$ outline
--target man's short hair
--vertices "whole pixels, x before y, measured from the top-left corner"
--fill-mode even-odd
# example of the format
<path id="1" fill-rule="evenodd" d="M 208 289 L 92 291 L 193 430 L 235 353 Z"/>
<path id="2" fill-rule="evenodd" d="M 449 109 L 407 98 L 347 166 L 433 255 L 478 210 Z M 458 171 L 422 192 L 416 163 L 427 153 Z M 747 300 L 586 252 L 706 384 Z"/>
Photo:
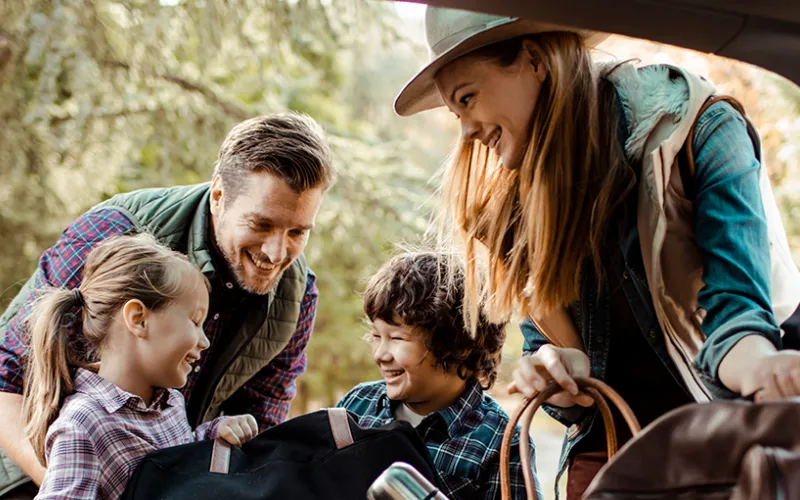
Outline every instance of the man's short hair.
<path id="1" fill-rule="evenodd" d="M 299 193 L 316 188 L 329 189 L 336 179 L 336 172 L 327 138 L 321 127 L 310 117 L 295 113 L 283 113 L 252 118 L 237 124 L 229 133 L 221 146 L 213 175 L 221 177 L 228 202 L 233 201 L 244 189 L 244 180 L 250 172 L 268 172 L 283 180 L 295 191 Z"/>
<path id="2" fill-rule="evenodd" d="M 481 313 L 476 335 L 472 336 L 464 323 L 463 312 L 464 280 L 463 267 L 457 257 L 431 252 L 399 254 L 383 265 L 370 280 L 364 293 L 364 312 L 371 321 L 379 319 L 391 324 L 415 327 L 425 335 L 425 344 L 434 356 L 436 365 L 446 371 L 454 368 L 462 379 L 476 379 L 486 389 L 490 388 L 495 382 L 505 336 L 505 325 L 490 323 Z"/>

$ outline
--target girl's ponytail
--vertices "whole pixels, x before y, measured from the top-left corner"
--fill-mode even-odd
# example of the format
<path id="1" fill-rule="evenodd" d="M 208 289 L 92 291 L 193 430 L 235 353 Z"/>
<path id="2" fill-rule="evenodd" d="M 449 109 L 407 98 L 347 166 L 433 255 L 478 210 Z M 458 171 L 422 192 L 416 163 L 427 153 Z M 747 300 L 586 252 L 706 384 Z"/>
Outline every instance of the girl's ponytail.
<path id="1" fill-rule="evenodd" d="M 57 417 L 64 399 L 73 392 L 72 370 L 96 359 L 112 326 L 115 316 L 130 299 L 140 300 L 150 311 L 158 311 L 179 298 L 187 286 L 186 274 L 190 273 L 208 288 L 208 281 L 187 257 L 159 244 L 151 234 L 125 235 L 104 241 L 91 251 L 87 258 L 80 287 L 74 290 L 56 289 L 44 292 L 37 301 L 32 312 L 27 318 L 30 335 L 25 376 L 25 390 L 23 408 L 26 435 L 33 447 L 40 462 L 45 465 L 45 449 L 47 429 Z M 68 333 L 80 326 L 80 343 L 73 344 Z M 192 280 L 191 287 L 199 281 Z"/>
<path id="2" fill-rule="evenodd" d="M 25 432 L 40 462 L 45 465 L 45 446 L 47 430 L 57 416 L 64 398 L 72 392 L 73 387 L 70 369 L 72 358 L 69 345 L 68 332 L 69 328 L 76 323 L 75 311 L 80 309 L 82 314 L 83 299 L 79 290 L 54 289 L 44 293 L 36 302 L 29 319 L 30 338 L 25 379 L 25 391 L 23 403 L 23 416 L 26 423 Z"/>

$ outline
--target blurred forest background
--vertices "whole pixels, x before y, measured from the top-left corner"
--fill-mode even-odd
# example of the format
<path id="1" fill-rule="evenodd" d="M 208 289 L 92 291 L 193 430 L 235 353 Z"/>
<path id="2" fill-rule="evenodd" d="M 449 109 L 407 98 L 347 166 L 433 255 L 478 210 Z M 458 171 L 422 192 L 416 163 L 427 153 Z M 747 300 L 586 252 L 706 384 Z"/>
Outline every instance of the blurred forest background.
<path id="1" fill-rule="evenodd" d="M 0 242 L 0 300 L 7 305 L 34 267 L 40 254 L 75 216 L 111 195 L 139 188 L 201 182 L 209 179 L 221 140 L 236 122 L 255 115 L 291 109 L 312 115 L 330 134 L 341 176 L 324 205 L 306 254 L 320 281 L 320 309 L 309 354 L 309 371 L 302 379 L 293 414 L 329 405 L 354 384 L 377 377 L 366 345 L 360 339 L 364 331 L 359 294 L 365 279 L 394 249 L 395 242 L 419 242 L 436 201 L 434 175 L 459 132 L 455 118 L 441 110 L 406 119 L 395 117 L 391 105 L 395 94 L 425 58 L 421 7 L 366 0 L 257 0 L 137 1 L 0 0 Z M 647 42 L 614 36 L 602 45 L 597 57 L 639 58 L 643 63 L 672 62 L 709 76 L 723 91 L 740 99 L 759 127 L 765 142 L 765 156 L 794 250 L 800 252 L 800 91 L 792 84 L 752 66 Z M 521 337 L 513 330 L 506 349 L 506 374 L 520 354 Z"/>

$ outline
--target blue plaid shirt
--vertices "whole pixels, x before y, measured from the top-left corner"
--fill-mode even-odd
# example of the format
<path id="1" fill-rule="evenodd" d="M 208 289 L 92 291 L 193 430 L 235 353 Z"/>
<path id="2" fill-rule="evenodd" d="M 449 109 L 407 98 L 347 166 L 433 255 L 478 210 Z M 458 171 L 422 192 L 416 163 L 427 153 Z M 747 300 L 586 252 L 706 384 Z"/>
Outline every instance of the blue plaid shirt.
<path id="1" fill-rule="evenodd" d="M 427 416 L 416 428 L 428 448 L 441 481 L 444 493 L 453 500 L 474 499 L 500 499 L 500 452 L 503 433 L 509 420 L 508 416 L 494 399 L 485 394 L 478 383 L 472 383 L 452 406 Z M 357 415 L 359 425 L 364 428 L 378 427 L 395 420 L 394 410 L 400 402 L 388 400 L 385 381 L 358 384 L 337 405 Z M 519 452 L 519 426 L 512 443 L 511 460 L 511 482 L 512 498 L 526 500 L 526 495 Z M 531 463 L 535 471 L 535 451 L 531 445 Z M 540 499 L 541 491 L 537 483 Z"/>

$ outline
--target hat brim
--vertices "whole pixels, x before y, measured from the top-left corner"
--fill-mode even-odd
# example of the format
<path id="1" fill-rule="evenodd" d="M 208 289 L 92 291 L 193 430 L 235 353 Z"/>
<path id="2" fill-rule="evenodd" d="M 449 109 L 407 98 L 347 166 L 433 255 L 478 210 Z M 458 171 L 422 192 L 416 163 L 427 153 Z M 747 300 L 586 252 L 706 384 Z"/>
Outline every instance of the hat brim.
<path id="1" fill-rule="evenodd" d="M 408 82 L 396 97 L 394 104 L 395 112 L 401 116 L 408 116 L 444 105 L 434 80 L 436 73 L 447 64 L 477 49 L 499 42 L 526 35 L 558 31 L 569 31 L 577 33 L 583 37 L 587 46 L 593 48 L 606 39 L 609 35 L 605 33 L 577 30 L 556 25 L 523 19 L 518 19 L 501 25 L 489 28 L 474 35 L 451 48 L 429 63 L 412 78 Z"/>

